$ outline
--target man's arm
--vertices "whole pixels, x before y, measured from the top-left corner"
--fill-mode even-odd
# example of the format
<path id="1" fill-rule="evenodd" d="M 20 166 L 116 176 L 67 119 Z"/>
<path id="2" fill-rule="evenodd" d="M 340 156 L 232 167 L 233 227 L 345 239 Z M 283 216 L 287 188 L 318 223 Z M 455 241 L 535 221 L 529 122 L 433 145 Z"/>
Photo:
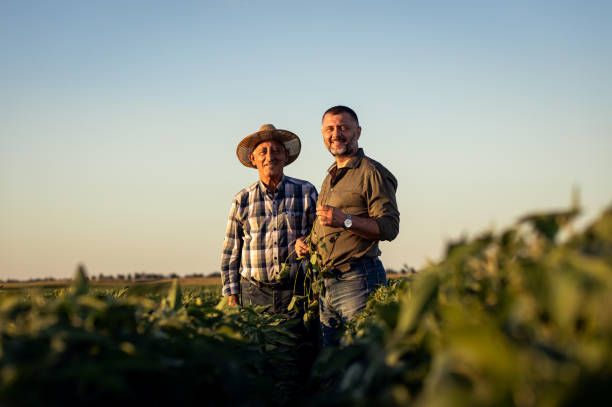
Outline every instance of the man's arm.
<path id="1" fill-rule="evenodd" d="M 242 246 L 243 245 L 242 236 L 242 225 L 236 216 L 239 205 L 235 199 L 231 206 L 222 252 L 221 267 L 222 285 L 223 283 L 222 295 L 229 297 L 228 301 L 230 305 L 238 305 L 238 299 L 240 291 L 240 276 L 239 271 L 240 267 Z"/>
<path id="2" fill-rule="evenodd" d="M 380 235 L 379 240 L 391 241 L 399 234 L 399 212 L 396 200 L 397 180 L 386 168 L 378 165 L 368 178 L 366 188 L 366 199 L 368 206 L 368 214 L 378 225 Z"/>
<path id="3" fill-rule="evenodd" d="M 399 213 L 395 197 L 397 186 L 397 180 L 386 168 L 378 168 L 370 174 L 367 180 L 365 193 L 369 217 L 363 217 L 351 215 L 352 225 L 349 231 L 368 240 L 393 240 L 399 232 Z M 317 215 L 322 225 L 334 227 L 343 227 L 346 214 L 338 208 L 321 204 L 317 209 Z"/>
<path id="4" fill-rule="evenodd" d="M 373 219 L 351 215 L 352 225 L 349 231 L 369 240 L 380 240 L 380 229 L 378 223 Z M 317 215 L 319 220 L 323 226 L 338 227 L 343 227 L 346 215 L 343 211 L 338 208 L 326 205 L 322 205 L 317 208 Z"/>

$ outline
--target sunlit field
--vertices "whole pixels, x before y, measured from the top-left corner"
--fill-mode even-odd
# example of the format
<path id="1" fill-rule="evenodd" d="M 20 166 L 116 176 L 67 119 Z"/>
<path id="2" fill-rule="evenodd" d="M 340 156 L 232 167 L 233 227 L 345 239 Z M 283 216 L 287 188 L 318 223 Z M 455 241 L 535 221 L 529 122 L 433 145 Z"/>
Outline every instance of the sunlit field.
<path id="1" fill-rule="evenodd" d="M 120 283 L 88 280 L 85 269 L 78 269 L 72 281 L 31 284 L 4 283 L 0 289 L 0 406 L 147 404 L 268 406 L 273 405 L 332 406 L 408 405 L 421 406 L 532 406 L 611 405 L 612 350 L 612 207 L 581 233 L 564 232 L 578 214 L 577 210 L 527 215 L 514 228 L 449 243 L 445 259 L 414 274 L 393 280 L 373 293 L 364 312 L 349 323 L 339 347 L 319 352 L 306 375 L 298 373 L 305 344 L 294 334 L 295 322 L 282 315 L 270 315 L 260 308 L 229 307 L 221 297 L 219 278 Z M 307 325 L 316 338 L 317 324 Z"/>

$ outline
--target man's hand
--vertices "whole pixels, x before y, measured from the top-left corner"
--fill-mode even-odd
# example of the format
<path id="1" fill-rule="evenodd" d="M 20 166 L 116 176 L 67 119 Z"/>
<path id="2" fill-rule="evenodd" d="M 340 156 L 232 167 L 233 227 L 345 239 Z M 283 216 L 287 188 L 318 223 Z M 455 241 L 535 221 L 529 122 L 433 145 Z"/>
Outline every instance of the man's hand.
<path id="1" fill-rule="evenodd" d="M 320 223 L 324 226 L 338 227 L 342 227 L 346 216 L 341 210 L 335 207 L 326 205 L 318 205 L 317 208 L 316 213 Z"/>
<path id="2" fill-rule="evenodd" d="M 231 294 L 233 295 L 229 295 L 228 300 L 228 304 L 231 306 L 237 306 L 238 304 L 238 294 Z"/>
<path id="3" fill-rule="evenodd" d="M 304 255 L 308 254 L 309 250 L 308 245 L 304 242 L 304 238 L 298 238 L 296 241 L 295 246 L 295 250 L 298 257 L 304 256 Z"/>
<path id="4" fill-rule="evenodd" d="M 369 240 L 380 240 L 380 230 L 378 224 L 374 219 L 352 215 L 352 225 L 349 231 L 359 236 Z M 338 208 L 326 205 L 319 205 L 316 211 L 319 221 L 323 226 L 340 227 L 344 227 L 344 221 L 347 215 Z"/>

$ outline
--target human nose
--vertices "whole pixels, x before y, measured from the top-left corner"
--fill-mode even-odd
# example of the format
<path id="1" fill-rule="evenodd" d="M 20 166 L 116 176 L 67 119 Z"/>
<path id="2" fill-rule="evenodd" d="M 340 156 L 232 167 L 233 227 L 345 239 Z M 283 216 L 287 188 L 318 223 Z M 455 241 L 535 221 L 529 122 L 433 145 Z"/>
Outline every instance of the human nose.
<path id="1" fill-rule="evenodd" d="M 332 137 L 336 137 L 342 134 L 342 128 L 339 126 L 335 126 L 337 127 L 332 127 L 331 132 L 332 133 L 330 133 Z"/>

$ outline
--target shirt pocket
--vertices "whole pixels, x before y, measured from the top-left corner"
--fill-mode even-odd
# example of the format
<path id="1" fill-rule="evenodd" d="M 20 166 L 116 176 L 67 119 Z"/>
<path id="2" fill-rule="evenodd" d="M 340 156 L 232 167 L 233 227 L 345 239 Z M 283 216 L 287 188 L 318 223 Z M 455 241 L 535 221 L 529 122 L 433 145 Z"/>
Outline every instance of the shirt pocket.
<path id="1" fill-rule="evenodd" d="M 334 188 L 334 190 L 330 192 L 327 198 L 327 205 L 339 208 L 344 212 L 353 215 L 360 215 L 367 214 L 367 206 L 364 198 L 361 193 L 349 190 Z"/>
<path id="2" fill-rule="evenodd" d="M 304 223 L 304 217 L 302 212 L 286 210 L 283 215 L 285 216 L 288 230 L 296 234 L 302 234 L 305 226 Z"/>
<path id="3" fill-rule="evenodd" d="M 245 229 L 246 234 L 258 234 L 264 227 L 264 222 L 265 222 L 264 218 L 263 218 L 259 216 L 249 216 L 246 220 L 245 224 L 246 228 Z"/>

